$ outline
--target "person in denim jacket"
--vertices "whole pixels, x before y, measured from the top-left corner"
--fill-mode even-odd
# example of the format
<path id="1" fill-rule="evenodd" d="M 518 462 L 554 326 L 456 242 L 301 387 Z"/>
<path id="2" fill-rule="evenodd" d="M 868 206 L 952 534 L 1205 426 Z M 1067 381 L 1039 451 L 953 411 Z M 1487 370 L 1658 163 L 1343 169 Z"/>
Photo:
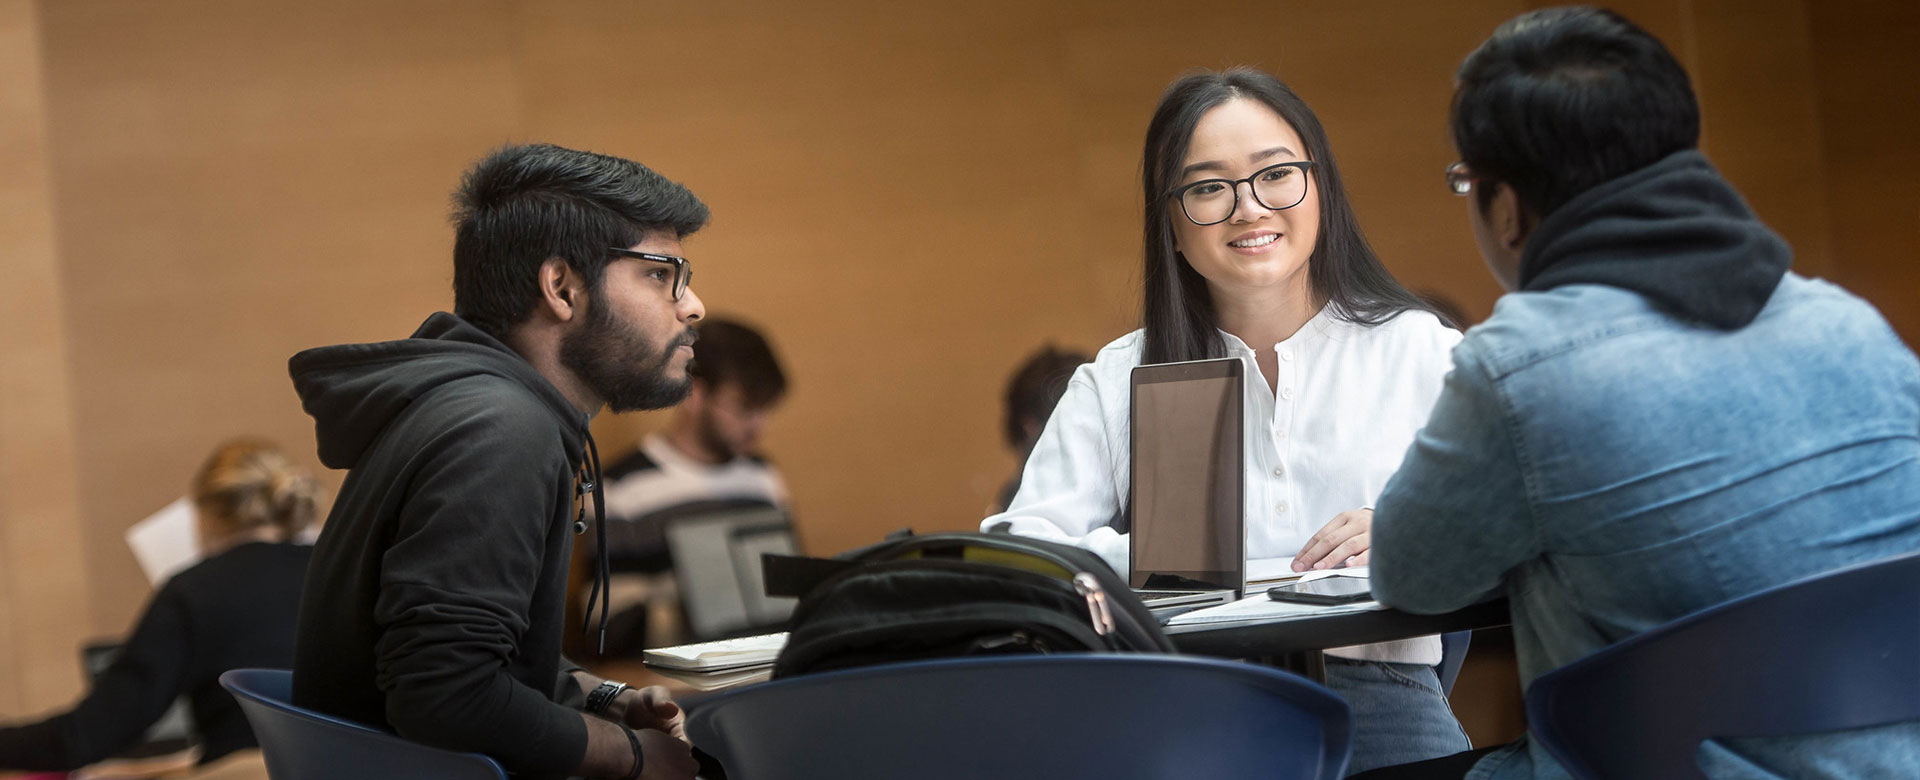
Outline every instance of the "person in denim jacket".
<path id="1" fill-rule="evenodd" d="M 1463 161 L 1447 172 L 1452 191 L 1467 196 L 1476 241 L 1494 274 L 1509 290 L 1489 320 L 1466 333 L 1432 415 L 1377 503 L 1373 524 L 1372 587 L 1382 602 L 1412 612 L 1444 613 L 1499 594 L 1510 598 L 1522 682 L 1676 618 L 1786 581 L 1920 549 L 1920 364 L 1873 307 L 1834 285 L 1789 273 L 1792 253 L 1697 150 L 1700 114 L 1686 74 L 1660 42 L 1618 15 L 1586 7 L 1530 12 L 1505 24 L 1460 67 L 1451 128 Z M 1898 777 L 1920 767 L 1920 724 L 1902 724 L 1800 737 L 1709 741 L 1700 764 L 1710 777 Z M 1383 777 L 1560 778 L 1568 775 L 1544 750 L 1521 742 L 1362 776 Z"/>

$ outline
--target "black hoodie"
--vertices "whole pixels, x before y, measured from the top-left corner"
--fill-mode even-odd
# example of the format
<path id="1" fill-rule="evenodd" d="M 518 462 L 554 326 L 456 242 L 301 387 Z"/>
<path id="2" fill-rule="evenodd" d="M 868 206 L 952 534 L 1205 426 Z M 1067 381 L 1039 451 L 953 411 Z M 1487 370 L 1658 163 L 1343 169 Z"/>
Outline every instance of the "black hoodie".
<path id="1" fill-rule="evenodd" d="M 1744 328 L 1758 316 L 1789 269 L 1793 255 L 1787 243 L 1758 219 L 1740 196 L 1698 150 L 1686 150 L 1584 191 L 1546 217 L 1526 242 L 1519 271 L 1519 283 L 1525 291 L 1542 291 L 1569 284 L 1599 284 L 1633 291 L 1678 318 L 1724 330 Z"/>
<path id="2" fill-rule="evenodd" d="M 449 749 L 487 753 L 521 776 L 566 776 L 583 760 L 588 739 L 560 647 L 576 490 L 589 418 L 513 350 L 456 316 L 436 312 L 408 340 L 317 348 L 293 356 L 288 367 L 305 410 L 315 418 L 319 456 L 327 467 L 350 469 L 313 554 L 298 625 L 293 696 L 297 705 L 389 728 L 410 739 Z"/>

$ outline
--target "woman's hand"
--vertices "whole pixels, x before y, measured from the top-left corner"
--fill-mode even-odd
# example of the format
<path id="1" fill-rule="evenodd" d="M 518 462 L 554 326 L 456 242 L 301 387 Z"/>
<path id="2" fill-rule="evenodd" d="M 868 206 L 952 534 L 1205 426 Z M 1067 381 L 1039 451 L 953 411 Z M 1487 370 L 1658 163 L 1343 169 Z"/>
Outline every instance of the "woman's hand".
<path id="1" fill-rule="evenodd" d="M 1367 564 L 1370 550 L 1370 529 L 1373 513 L 1371 509 L 1356 509 L 1339 514 L 1317 532 L 1294 558 L 1291 567 L 1294 572 L 1335 568 L 1348 565 L 1358 566 Z"/>

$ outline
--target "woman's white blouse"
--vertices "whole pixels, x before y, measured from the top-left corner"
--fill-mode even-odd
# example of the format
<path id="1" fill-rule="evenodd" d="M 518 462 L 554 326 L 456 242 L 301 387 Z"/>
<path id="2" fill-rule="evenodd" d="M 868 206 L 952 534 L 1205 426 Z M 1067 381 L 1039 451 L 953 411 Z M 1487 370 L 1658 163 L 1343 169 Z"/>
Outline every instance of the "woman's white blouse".
<path id="1" fill-rule="evenodd" d="M 1278 358 L 1277 387 L 1269 387 L 1250 347 L 1223 331 L 1229 354 L 1245 365 L 1246 519 L 1249 578 L 1282 572 L 1314 533 L 1341 512 L 1372 506 L 1432 409 L 1451 364 L 1450 350 L 1462 337 L 1428 312 L 1409 311 L 1375 327 L 1338 320 L 1328 307 L 1274 348 Z M 1071 543 L 1095 551 L 1122 573 L 1130 571 L 1128 538 L 1109 527 L 1129 491 L 1129 415 L 1131 370 L 1142 362 L 1143 331 L 1135 331 L 1103 347 L 1093 363 L 1078 368 L 1025 466 L 1020 489 L 1005 512 L 985 519 L 983 529 L 1007 522 L 1014 533 Z M 1349 658 L 1431 664 L 1439 662 L 1439 640 L 1428 637 L 1334 651 Z"/>

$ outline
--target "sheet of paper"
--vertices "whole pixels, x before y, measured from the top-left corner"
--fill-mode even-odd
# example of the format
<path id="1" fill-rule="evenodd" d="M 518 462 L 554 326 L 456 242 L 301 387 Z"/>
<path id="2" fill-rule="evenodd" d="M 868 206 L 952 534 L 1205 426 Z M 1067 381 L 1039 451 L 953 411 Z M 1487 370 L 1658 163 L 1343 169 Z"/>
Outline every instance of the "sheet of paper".
<path id="1" fill-rule="evenodd" d="M 1177 615 L 1168 622 L 1168 626 L 1174 626 L 1294 617 L 1310 617 L 1380 610 L 1386 608 L 1375 600 L 1336 605 L 1318 605 L 1276 601 L 1261 592 L 1227 604 Z M 1354 569 L 1316 572 L 1300 579 L 1307 581 L 1333 576 L 1352 576 Z"/>
<path id="2" fill-rule="evenodd" d="M 126 540 L 151 584 L 157 586 L 175 573 L 196 563 L 201 557 L 194 507 L 190 498 L 182 497 L 132 526 L 126 533 Z"/>
<path id="3" fill-rule="evenodd" d="M 1245 595 L 1250 596 L 1261 593 L 1279 584 L 1296 581 L 1309 581 L 1329 576 L 1345 576 L 1368 577 L 1368 567 L 1364 565 L 1339 569 L 1302 572 L 1293 572 L 1290 567 L 1292 558 L 1249 560 L 1247 564 L 1248 579 L 1244 589 Z"/>
<path id="4" fill-rule="evenodd" d="M 1307 576 L 1301 577 L 1302 581 L 1310 581 L 1332 576 L 1343 576 L 1365 578 L 1370 577 L 1370 567 L 1365 565 L 1334 569 L 1311 571 Z"/>
<path id="5" fill-rule="evenodd" d="M 788 633 L 779 633 L 735 638 L 688 645 L 649 649 L 643 653 L 643 663 L 651 667 L 685 670 L 717 670 L 772 663 L 786 642 Z"/>
<path id="6" fill-rule="evenodd" d="M 1246 563 L 1246 576 L 1248 584 L 1266 587 L 1276 582 L 1289 581 L 1300 576 L 1291 570 L 1292 557 L 1287 558 L 1249 559 Z"/>
<path id="7" fill-rule="evenodd" d="M 697 691 L 712 691 L 767 680 L 771 678 L 772 664 L 728 671 L 704 673 L 663 668 L 651 668 L 651 671 L 661 676 L 680 682 Z"/>

